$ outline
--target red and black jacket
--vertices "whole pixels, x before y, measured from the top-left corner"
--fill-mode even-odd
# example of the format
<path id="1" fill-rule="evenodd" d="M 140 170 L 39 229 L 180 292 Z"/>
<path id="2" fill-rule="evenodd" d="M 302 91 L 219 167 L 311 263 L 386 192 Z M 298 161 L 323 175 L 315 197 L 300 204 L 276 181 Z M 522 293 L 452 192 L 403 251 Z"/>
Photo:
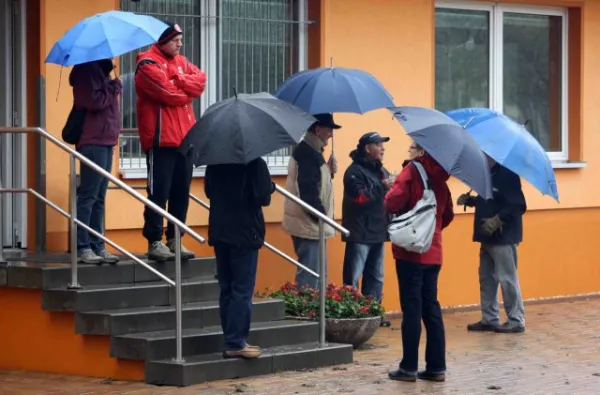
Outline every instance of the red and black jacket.
<path id="1" fill-rule="evenodd" d="M 390 217 L 384 206 L 384 200 L 387 190 L 382 181 L 390 176 L 389 172 L 383 167 L 381 162 L 369 159 L 355 150 L 349 154 L 353 161 L 344 174 L 344 194 L 342 206 L 342 225 L 351 232 L 348 237 L 342 236 L 343 241 L 358 243 L 382 243 L 389 239 L 387 229 Z"/>

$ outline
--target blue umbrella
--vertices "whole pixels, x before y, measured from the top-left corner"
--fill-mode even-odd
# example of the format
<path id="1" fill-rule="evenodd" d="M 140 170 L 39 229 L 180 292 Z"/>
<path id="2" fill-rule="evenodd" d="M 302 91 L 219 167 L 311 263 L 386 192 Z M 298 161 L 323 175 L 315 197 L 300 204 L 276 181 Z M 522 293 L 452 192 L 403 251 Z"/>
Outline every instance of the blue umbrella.
<path id="1" fill-rule="evenodd" d="M 372 110 L 394 106 L 393 99 L 389 93 L 377 79 L 367 72 L 355 69 L 323 67 L 299 72 L 287 78 L 274 95 L 282 100 L 294 104 L 310 114 L 341 112 L 362 114 Z"/>
<path id="2" fill-rule="evenodd" d="M 504 115 L 494 110 L 483 108 L 466 108 L 453 110 L 445 113 L 450 117 L 465 127 L 483 151 L 497 162 L 504 166 L 525 179 L 544 194 L 552 196 L 555 200 L 560 201 L 554 171 L 547 153 L 537 140 L 523 126 Z"/>
<path id="3" fill-rule="evenodd" d="M 420 107 L 395 107 L 390 110 L 406 131 L 408 135 L 435 159 L 447 172 L 463 182 L 474 190 L 485 199 L 493 198 L 490 169 L 487 160 L 475 141 L 463 127 L 446 115 L 436 110 Z"/>
<path id="4" fill-rule="evenodd" d="M 65 33 L 61 39 L 55 43 L 45 61 L 47 63 L 52 63 L 64 66 L 70 66 L 102 59 L 109 59 L 151 44 L 155 43 L 168 26 L 161 21 L 151 16 L 134 14 L 135 13 L 114 10 L 94 15 L 81 21 Z"/>

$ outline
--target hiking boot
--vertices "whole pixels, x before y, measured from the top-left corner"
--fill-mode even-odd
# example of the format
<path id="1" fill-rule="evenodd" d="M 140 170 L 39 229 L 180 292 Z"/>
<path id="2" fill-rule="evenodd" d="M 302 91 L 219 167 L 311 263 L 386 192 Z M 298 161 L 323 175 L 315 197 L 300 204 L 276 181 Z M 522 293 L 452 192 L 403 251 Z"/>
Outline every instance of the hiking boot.
<path id="1" fill-rule="evenodd" d="M 86 249 L 81 251 L 78 253 L 78 262 L 84 263 L 87 264 L 102 264 L 103 262 L 103 258 L 97 255 L 90 249 Z"/>
<path id="2" fill-rule="evenodd" d="M 412 374 L 408 373 L 401 369 L 399 369 L 392 371 L 388 372 L 388 377 L 392 380 L 397 381 L 412 382 L 416 382 L 417 376 L 416 374 Z"/>
<path id="3" fill-rule="evenodd" d="M 119 261 L 119 257 L 116 255 L 110 253 L 106 250 L 104 250 L 97 252 L 96 255 L 102 258 L 102 262 L 104 263 L 115 264 Z"/>
<path id="4" fill-rule="evenodd" d="M 495 330 L 496 333 L 522 333 L 525 331 L 525 327 L 523 325 L 516 323 L 505 322 L 502 326 L 497 327 Z"/>
<path id="5" fill-rule="evenodd" d="M 176 257 L 167 246 L 160 241 L 156 241 L 149 245 L 148 252 L 148 259 L 161 262 L 161 261 L 172 260 Z"/>
<path id="6" fill-rule="evenodd" d="M 484 332 L 494 332 L 499 326 L 497 325 L 484 323 L 481 321 L 478 322 L 473 324 L 469 324 L 467 327 L 468 332 L 469 331 Z"/>
<path id="7" fill-rule="evenodd" d="M 258 358 L 261 354 L 261 349 L 256 346 L 250 346 L 246 345 L 243 349 L 237 350 L 225 350 L 222 354 L 223 358 L 229 359 L 234 358 L 253 359 Z"/>
<path id="8" fill-rule="evenodd" d="M 184 260 L 194 259 L 195 258 L 195 254 L 191 251 L 187 249 L 182 245 L 181 246 L 181 259 Z M 166 246 L 167 246 L 172 253 L 175 254 L 175 239 L 169 239 Z"/>
<path id="9" fill-rule="evenodd" d="M 445 373 L 436 373 L 425 370 L 423 371 L 418 372 L 417 377 L 419 379 L 427 381 L 440 382 L 444 382 L 445 380 Z"/>

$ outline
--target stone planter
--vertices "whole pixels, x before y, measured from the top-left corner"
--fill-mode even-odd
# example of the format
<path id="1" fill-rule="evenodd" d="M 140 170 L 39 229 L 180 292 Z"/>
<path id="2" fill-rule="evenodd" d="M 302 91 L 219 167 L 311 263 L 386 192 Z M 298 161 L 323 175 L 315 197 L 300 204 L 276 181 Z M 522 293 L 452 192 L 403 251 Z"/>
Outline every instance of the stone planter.
<path id="1" fill-rule="evenodd" d="M 379 327 L 381 322 L 381 317 L 369 317 L 367 318 L 350 318 L 342 319 L 330 318 L 326 320 L 326 338 L 328 342 L 337 343 L 352 344 L 355 349 L 370 339 L 375 333 Z"/>

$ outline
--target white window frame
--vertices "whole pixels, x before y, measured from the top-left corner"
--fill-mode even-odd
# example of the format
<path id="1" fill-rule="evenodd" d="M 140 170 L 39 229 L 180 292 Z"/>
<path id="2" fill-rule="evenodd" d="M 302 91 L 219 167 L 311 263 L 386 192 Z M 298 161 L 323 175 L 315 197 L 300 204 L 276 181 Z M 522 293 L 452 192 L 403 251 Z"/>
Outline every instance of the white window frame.
<path id="1" fill-rule="evenodd" d="M 216 102 L 221 75 L 218 71 L 218 56 L 221 52 L 216 49 L 221 49 L 222 43 L 217 40 L 217 33 L 220 25 L 218 11 L 218 0 L 202 0 L 200 5 L 201 15 L 209 16 L 201 19 L 201 36 L 202 44 L 200 48 L 200 63 L 199 67 L 207 73 L 207 86 L 204 94 L 200 96 L 200 108 L 201 114 L 212 104 Z M 298 71 L 305 70 L 308 66 L 308 0 L 298 0 Z M 287 175 L 287 169 L 290 157 L 280 157 L 278 161 L 274 158 L 266 157 L 271 175 Z M 145 167 L 119 169 L 119 174 L 126 179 L 147 179 L 147 171 Z M 193 177 L 203 177 L 205 172 L 204 166 L 193 170 Z M 210 76 L 220 76 L 215 78 Z"/>
<path id="2" fill-rule="evenodd" d="M 569 141 L 568 120 L 569 107 L 568 98 L 568 9 L 559 7 L 519 5 L 500 3 L 461 1 L 436 1 L 435 8 L 457 9 L 489 12 L 490 30 L 490 41 L 489 102 L 492 109 L 503 113 L 503 16 L 505 12 L 553 16 L 562 16 L 562 42 L 561 81 L 561 123 L 560 127 L 561 139 L 561 151 L 547 153 L 552 162 L 563 163 L 568 161 L 568 145 Z"/>

